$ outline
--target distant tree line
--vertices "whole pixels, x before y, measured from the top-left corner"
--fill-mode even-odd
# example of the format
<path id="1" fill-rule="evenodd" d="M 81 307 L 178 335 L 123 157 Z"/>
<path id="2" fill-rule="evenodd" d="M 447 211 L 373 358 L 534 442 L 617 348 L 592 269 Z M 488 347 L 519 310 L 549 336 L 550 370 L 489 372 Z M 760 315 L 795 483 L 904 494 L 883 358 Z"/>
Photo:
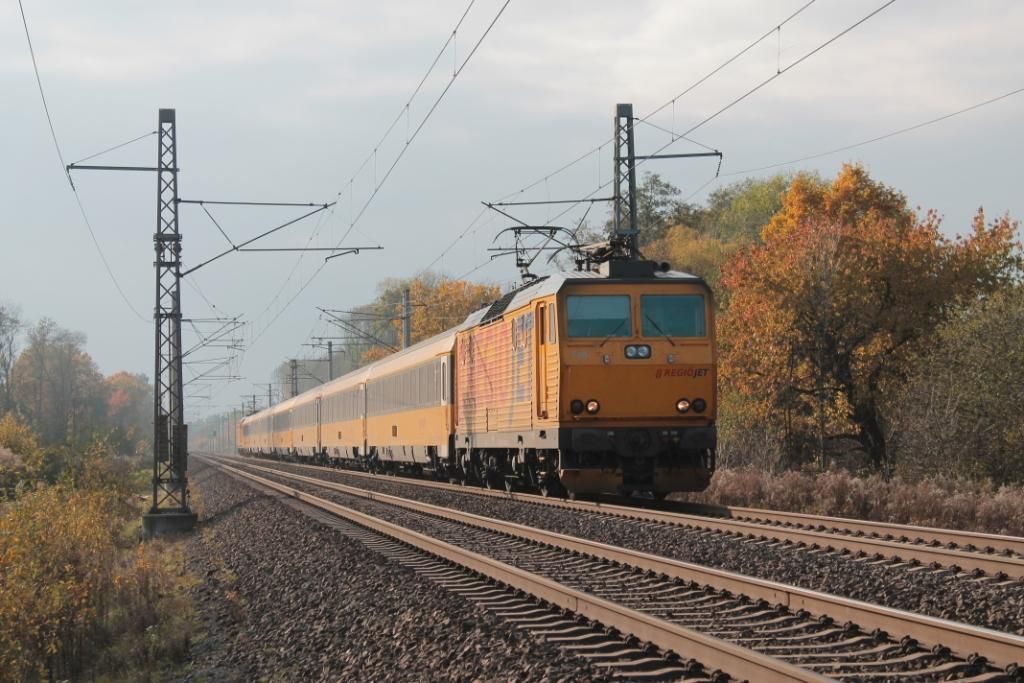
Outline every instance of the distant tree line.
<path id="1" fill-rule="evenodd" d="M 401 346 L 403 337 L 402 292 L 406 289 L 410 291 L 411 313 L 411 343 L 415 344 L 458 325 L 471 313 L 497 299 L 501 293 L 498 285 L 473 283 L 465 280 L 457 280 L 427 271 L 412 278 L 387 278 L 379 284 L 377 295 L 372 302 L 354 309 L 344 316 L 348 325 L 357 329 L 357 333 L 346 333 L 349 338 L 344 347 L 355 368 L 387 356 Z"/>
<path id="2" fill-rule="evenodd" d="M 336 322 L 325 336 L 332 338 L 333 363 L 328 363 L 326 342 L 322 342 L 304 358 L 297 359 L 293 369 L 291 359 L 281 362 L 272 372 L 273 383 L 281 400 L 290 398 L 293 387 L 301 393 L 327 382 L 331 371 L 336 378 L 386 356 L 400 349 L 403 341 L 402 294 L 405 289 L 410 291 L 411 313 L 410 336 L 412 345 L 458 325 L 471 313 L 497 299 L 501 294 L 499 286 L 452 279 L 433 272 L 425 272 L 411 278 L 387 278 L 379 284 L 377 294 L 371 302 L 347 310 L 334 312 Z M 212 416 L 211 426 L 223 421 L 223 415 Z M 293 371 L 296 382 L 292 382 Z"/>
<path id="3" fill-rule="evenodd" d="M 61 328 L 52 320 L 45 318 L 30 326 L 26 325 L 18 309 L 12 305 L 0 304 L 0 445 L 23 456 L 29 456 L 23 436 L 30 433 L 32 444 L 55 455 L 63 448 L 76 449 L 100 439 L 115 453 L 130 454 L 148 451 L 152 419 L 152 388 L 144 375 L 120 372 L 104 377 L 86 350 L 84 335 Z"/>

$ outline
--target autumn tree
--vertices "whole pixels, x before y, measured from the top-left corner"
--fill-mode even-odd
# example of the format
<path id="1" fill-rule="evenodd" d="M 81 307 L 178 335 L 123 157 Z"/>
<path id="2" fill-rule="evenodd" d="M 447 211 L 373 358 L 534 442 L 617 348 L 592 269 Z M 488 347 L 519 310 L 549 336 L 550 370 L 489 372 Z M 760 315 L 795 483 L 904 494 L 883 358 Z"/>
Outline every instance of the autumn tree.
<path id="1" fill-rule="evenodd" d="M 410 285 L 410 298 L 413 304 L 411 326 L 413 343 L 432 337 L 463 322 L 468 315 L 501 296 L 498 285 L 479 284 L 463 280 L 454 280 L 442 278 L 432 285 L 420 279 L 414 280 Z"/>
<path id="2" fill-rule="evenodd" d="M 706 207 L 696 216 L 697 221 L 690 226 L 703 234 L 726 243 L 747 244 L 761 240 L 761 231 L 782 207 L 782 198 L 793 179 L 790 174 L 778 174 L 765 178 L 748 178 L 715 190 L 709 194 Z"/>
<path id="3" fill-rule="evenodd" d="M 747 179 L 716 190 L 709 195 L 706 206 L 697 206 L 676 202 L 672 215 L 668 217 L 669 227 L 658 238 L 647 243 L 642 249 L 646 257 L 661 262 L 668 262 L 674 268 L 703 277 L 716 291 L 724 263 L 736 252 L 752 243 L 760 241 L 761 232 L 781 206 L 783 192 L 788 184 L 789 176 L 778 175 L 765 179 Z M 719 297 L 719 303 L 723 303 L 726 297 Z"/>
<path id="4" fill-rule="evenodd" d="M 145 375 L 120 371 L 106 378 L 107 410 L 106 423 L 110 430 L 109 442 L 112 448 L 120 453 L 129 454 L 147 452 L 151 438 L 153 415 L 153 389 Z"/>
<path id="5" fill-rule="evenodd" d="M 1020 414 L 1024 399 L 1024 285 L 1019 283 L 972 303 L 939 327 L 934 344 L 911 365 L 909 381 L 889 400 L 890 422 L 897 471 L 910 478 L 937 470 L 969 478 L 990 478 L 998 484 L 1024 482 L 1024 422 Z"/>
<path id="6" fill-rule="evenodd" d="M 500 296 L 500 289 L 495 285 L 478 284 L 463 280 L 453 280 L 428 273 L 409 280 L 389 280 L 385 282 L 376 301 L 364 309 L 364 320 L 375 322 L 373 334 L 388 341 L 395 340 L 394 347 L 402 337 L 401 292 L 408 287 L 412 304 L 411 327 L 411 340 L 413 344 L 436 335 L 459 324 L 471 313 Z M 372 345 L 361 352 L 362 365 L 377 360 L 389 354 L 390 350 L 380 345 Z"/>
<path id="7" fill-rule="evenodd" d="M 677 225 L 668 229 L 663 237 L 644 248 L 644 254 L 647 258 L 660 262 L 667 262 L 675 269 L 702 277 L 713 289 L 717 289 L 722 267 L 729 257 L 744 246 L 739 242 L 726 242 L 710 235 L 704 234 L 693 228 Z"/>
<path id="8" fill-rule="evenodd" d="M 672 222 L 672 217 L 680 209 L 679 189 L 655 173 L 644 172 L 637 190 L 637 219 L 641 246 L 646 243 L 661 239 Z"/>
<path id="9" fill-rule="evenodd" d="M 382 359 L 394 352 L 382 346 L 371 346 L 362 355 L 360 361 L 360 365 L 366 365 Z"/>
<path id="10" fill-rule="evenodd" d="M 401 346 L 401 327 L 400 323 L 402 292 L 410 283 L 408 279 L 388 278 L 378 284 L 377 295 L 372 302 L 354 308 L 346 317 L 346 328 L 355 331 L 347 335 L 351 338 L 346 345 L 346 356 L 354 360 L 357 368 L 382 358 Z M 437 278 L 434 274 L 428 273 L 419 276 L 432 282 Z"/>
<path id="11" fill-rule="evenodd" d="M 637 222 L 639 231 L 638 240 L 641 247 L 662 238 L 669 227 L 677 222 L 676 217 L 692 207 L 681 202 L 679 189 L 656 173 L 645 172 L 640 176 L 636 191 Z M 614 226 L 614 215 L 609 215 L 603 224 L 603 231 L 595 232 L 586 227 L 578 233 L 578 241 L 583 244 L 605 240 L 612 233 Z"/>
<path id="12" fill-rule="evenodd" d="M 17 455 L 24 457 L 32 456 L 39 448 L 38 438 L 28 425 L 11 412 L 0 417 L 0 446 Z"/>
<path id="13" fill-rule="evenodd" d="M 64 443 L 83 437 L 104 424 L 106 409 L 104 380 L 92 359 L 84 350 L 85 339 L 83 335 L 59 328 L 53 321 L 44 318 L 30 330 L 27 336 L 28 344 L 18 357 L 12 370 L 11 385 L 17 408 L 37 433 L 44 444 Z"/>
<path id="14" fill-rule="evenodd" d="M 17 309 L 13 307 L 0 304 L 0 415 L 9 411 L 13 408 L 13 403 L 11 391 L 11 375 L 17 355 L 17 341 L 22 325 Z"/>
<path id="15" fill-rule="evenodd" d="M 907 205 L 904 195 L 871 179 L 862 167 L 847 165 L 830 184 L 808 176 L 795 177 L 784 197 L 782 207 L 763 230 L 763 243 L 737 254 L 726 266 L 721 280 L 731 301 L 720 321 L 724 391 L 734 391 L 759 407 L 766 418 L 786 423 L 791 452 L 813 452 L 822 458 L 833 444 L 852 439 L 878 469 L 888 465 L 889 453 L 882 396 L 905 378 L 909 361 L 936 327 L 950 316 L 958 304 L 1006 286 L 1021 270 L 1014 240 L 1015 224 L 1006 217 L 987 224 L 980 210 L 967 238 L 948 239 L 939 231 L 939 220 L 933 212 L 919 218 Z"/>

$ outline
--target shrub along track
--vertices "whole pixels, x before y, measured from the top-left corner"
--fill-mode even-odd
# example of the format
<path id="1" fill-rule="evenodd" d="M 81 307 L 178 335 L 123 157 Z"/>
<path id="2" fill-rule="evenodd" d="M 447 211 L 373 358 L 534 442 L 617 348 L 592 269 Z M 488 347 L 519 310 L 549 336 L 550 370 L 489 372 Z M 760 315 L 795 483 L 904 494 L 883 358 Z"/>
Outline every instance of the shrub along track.
<path id="1" fill-rule="evenodd" d="M 845 550 L 842 545 L 843 535 L 829 537 L 833 544 L 825 547 L 777 540 L 763 534 L 773 529 L 763 525 L 748 533 L 721 531 L 704 526 L 709 519 L 675 513 L 581 501 L 569 501 L 519 493 L 510 494 L 431 481 L 375 475 L 306 465 L 262 460 L 256 461 L 280 470 L 312 474 L 321 478 L 564 533 L 686 561 L 796 585 L 886 606 L 1024 635 L 1024 582 L 946 568 L 938 569 L 911 561 Z M 233 462 L 255 462 L 252 458 L 229 457 Z"/>
<path id="2" fill-rule="evenodd" d="M 715 667 L 752 680 L 820 680 L 821 675 L 853 680 L 913 677 L 918 680 L 940 680 L 953 675 L 971 680 L 1004 680 L 1020 675 L 1013 663 L 1024 647 L 1022 638 L 912 614 L 706 568 L 413 501 L 395 498 L 249 464 L 237 473 L 350 517 L 349 508 L 373 515 L 359 520 L 366 525 L 382 524 L 380 517 L 407 528 L 396 533 L 417 535 L 416 542 L 431 544 L 444 540 L 462 549 L 446 546 L 442 553 L 468 553 L 468 564 L 498 580 L 534 592 L 538 597 L 634 635 L 659 647 L 699 659 L 707 667 Z M 1005 674 L 988 663 L 1007 668 Z M 532 581 L 530 588 L 515 582 Z"/>

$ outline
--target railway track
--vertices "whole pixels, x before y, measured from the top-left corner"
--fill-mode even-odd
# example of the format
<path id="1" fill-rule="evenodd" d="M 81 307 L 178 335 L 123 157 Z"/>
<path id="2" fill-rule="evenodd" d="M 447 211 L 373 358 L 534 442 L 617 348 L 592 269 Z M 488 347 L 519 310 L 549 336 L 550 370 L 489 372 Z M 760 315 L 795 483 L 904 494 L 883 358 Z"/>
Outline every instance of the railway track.
<path id="1" fill-rule="evenodd" d="M 760 681 L 841 679 L 846 680 L 945 680 L 952 677 L 970 681 L 1024 680 L 1015 663 L 1024 651 L 1024 638 L 900 611 L 650 555 L 296 474 L 248 463 L 241 470 L 214 459 L 216 465 L 259 484 L 289 495 L 483 574 L 507 586 L 528 592 L 538 599 L 633 636 L 640 642 L 701 661 L 705 670 L 721 669 L 736 678 Z M 310 491 L 326 492 L 327 499 Z"/>
<path id="2" fill-rule="evenodd" d="M 414 478 L 401 478 L 403 483 L 472 495 L 497 497 L 527 503 L 656 524 L 665 524 L 793 545 L 813 549 L 844 552 L 856 556 L 907 564 L 911 568 L 945 568 L 975 578 L 984 575 L 996 581 L 1024 579 L 1024 538 L 1001 535 L 941 529 L 734 507 L 686 505 L 698 514 L 648 507 L 547 497 L 529 493 L 497 491 Z M 346 476 L 380 479 L 382 475 L 288 462 L 289 466 L 336 473 L 341 472 Z M 252 459 L 228 456 L 239 463 Z"/>
<path id="3" fill-rule="evenodd" d="M 697 504 L 684 504 L 696 514 L 767 525 L 865 537 L 936 547 L 988 554 L 995 554 L 1024 561 L 1024 538 L 1015 536 L 862 520 L 733 506 Z"/>
<path id="4" fill-rule="evenodd" d="M 571 612 L 542 604 L 527 593 L 498 585 L 476 572 L 471 572 L 451 562 L 310 504 L 296 501 L 296 507 L 375 552 L 481 607 L 519 628 L 555 645 L 567 655 L 586 659 L 598 669 L 631 681 L 686 681 L 692 683 L 717 683 L 721 677 L 718 672 L 705 670 L 696 660 L 685 661 L 672 654 L 654 650 L 634 638 L 578 618 Z M 281 497 L 285 503 L 291 503 L 291 497 L 271 488 L 269 493 Z"/>

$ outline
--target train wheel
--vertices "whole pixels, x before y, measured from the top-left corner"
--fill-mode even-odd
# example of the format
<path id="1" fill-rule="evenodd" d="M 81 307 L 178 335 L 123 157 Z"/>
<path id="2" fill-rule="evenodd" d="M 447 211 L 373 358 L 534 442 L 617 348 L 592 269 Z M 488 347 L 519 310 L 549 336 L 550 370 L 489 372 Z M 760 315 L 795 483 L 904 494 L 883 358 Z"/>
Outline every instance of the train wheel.
<path id="1" fill-rule="evenodd" d="M 548 476 L 541 479 L 538 487 L 541 495 L 545 497 L 556 497 L 564 494 L 565 490 L 562 486 L 558 479 L 553 476 Z"/>
<path id="2" fill-rule="evenodd" d="M 503 477 L 500 470 L 498 460 L 494 455 L 488 457 L 486 464 L 481 467 L 480 476 L 485 487 L 490 490 L 494 490 L 502 487 L 502 482 Z"/>
<path id="3" fill-rule="evenodd" d="M 505 478 L 504 483 L 505 488 L 506 492 L 510 493 L 514 492 L 515 488 L 516 488 L 514 483 L 510 478 Z"/>

